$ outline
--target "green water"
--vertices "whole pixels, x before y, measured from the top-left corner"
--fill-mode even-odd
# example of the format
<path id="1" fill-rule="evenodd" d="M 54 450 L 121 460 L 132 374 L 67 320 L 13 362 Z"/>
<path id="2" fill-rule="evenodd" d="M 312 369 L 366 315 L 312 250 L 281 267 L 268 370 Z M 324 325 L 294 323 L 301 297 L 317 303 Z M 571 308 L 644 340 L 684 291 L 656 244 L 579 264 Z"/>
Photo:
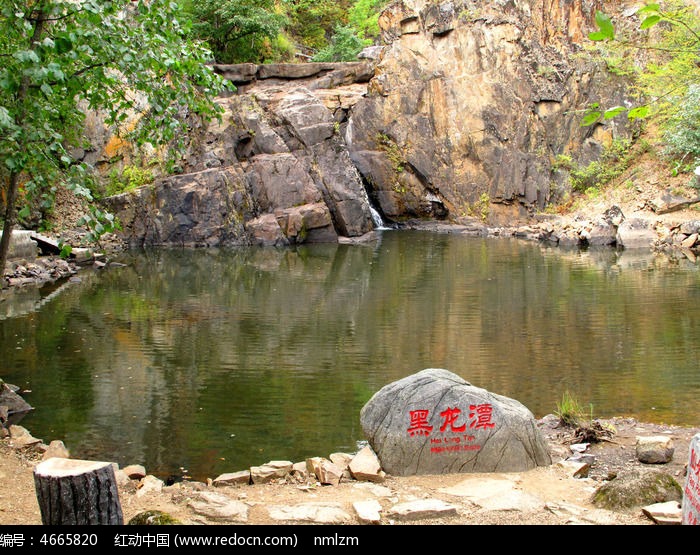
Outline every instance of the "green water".
<path id="1" fill-rule="evenodd" d="M 569 251 L 506 239 L 480 239 L 422 232 L 384 231 L 379 242 L 363 246 L 313 245 L 293 249 L 169 250 L 125 253 L 118 259 L 126 266 L 79 273 L 82 282 L 15 294 L 0 304 L 0 377 L 32 391 L 24 396 L 36 409 L 20 422 L 44 442 L 62 438 L 74 457 L 142 464 L 160 478 L 188 476 L 201 480 L 278 459 L 296 460 L 354 449 L 364 439 L 358 418 L 361 407 L 382 385 L 429 367 L 446 368 L 478 386 L 519 400 L 538 417 L 553 412 L 567 389 L 597 417 L 627 415 L 654 422 L 699 425 L 700 419 L 700 266 L 682 258 L 609 250 Z"/>

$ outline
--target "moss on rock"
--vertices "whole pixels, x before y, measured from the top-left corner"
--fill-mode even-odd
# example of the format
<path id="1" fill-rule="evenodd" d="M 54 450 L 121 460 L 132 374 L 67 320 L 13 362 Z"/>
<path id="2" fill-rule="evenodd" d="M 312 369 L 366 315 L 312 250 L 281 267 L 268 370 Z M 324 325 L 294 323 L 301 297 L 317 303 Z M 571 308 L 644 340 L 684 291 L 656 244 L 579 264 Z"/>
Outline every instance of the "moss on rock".
<path id="1" fill-rule="evenodd" d="M 593 504 L 599 507 L 611 510 L 630 509 L 650 504 L 672 501 L 682 501 L 682 488 L 671 475 L 661 472 L 632 470 L 620 474 L 610 481 L 598 488 L 593 497 Z"/>

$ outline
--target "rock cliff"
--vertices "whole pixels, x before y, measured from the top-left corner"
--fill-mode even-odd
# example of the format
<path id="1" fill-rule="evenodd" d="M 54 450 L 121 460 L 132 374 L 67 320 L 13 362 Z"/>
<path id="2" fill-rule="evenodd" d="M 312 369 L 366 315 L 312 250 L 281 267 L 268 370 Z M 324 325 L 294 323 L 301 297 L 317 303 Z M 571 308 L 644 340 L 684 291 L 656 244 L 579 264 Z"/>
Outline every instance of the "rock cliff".
<path id="1" fill-rule="evenodd" d="M 389 222 L 421 217 L 459 222 L 474 216 L 492 225 L 509 225 L 567 194 L 567 177 L 556 170 L 556 157 L 563 154 L 581 163 L 596 159 L 606 144 L 632 131 L 615 123 L 581 128 L 581 113 L 590 103 L 623 104 L 625 87 L 594 62 L 584 45 L 600 0 L 497 0 L 493 2 L 405 0 L 391 4 L 380 18 L 384 46 L 376 58 L 348 64 L 291 64 L 215 66 L 215 70 L 236 85 L 237 90 L 218 99 L 224 111 L 222 120 L 207 126 L 193 124 L 186 155 L 181 161 L 178 174 L 162 177 L 152 185 L 110 199 L 122 223 L 124 239 L 131 244 L 208 246 L 244 244 L 285 245 L 306 242 L 335 242 L 340 237 L 359 238 L 375 228 L 370 201 Z"/>
<path id="2" fill-rule="evenodd" d="M 371 187 L 371 196 L 388 218 L 423 217 L 458 219 L 463 216 L 477 216 L 502 224 L 561 198 L 567 191 L 567 182 L 554 168 L 557 155 L 565 155 L 584 163 L 596 158 L 605 144 L 631 131 L 614 124 L 589 128 L 580 126 L 583 110 L 592 102 L 623 104 L 625 88 L 594 62 L 584 47 L 600 2 L 596 0 L 532 0 L 525 2 L 498 0 L 492 2 L 407 0 L 393 4 L 381 15 L 380 24 L 387 47 L 369 87 L 368 97 L 355 106 L 348 135 L 351 157 Z"/>

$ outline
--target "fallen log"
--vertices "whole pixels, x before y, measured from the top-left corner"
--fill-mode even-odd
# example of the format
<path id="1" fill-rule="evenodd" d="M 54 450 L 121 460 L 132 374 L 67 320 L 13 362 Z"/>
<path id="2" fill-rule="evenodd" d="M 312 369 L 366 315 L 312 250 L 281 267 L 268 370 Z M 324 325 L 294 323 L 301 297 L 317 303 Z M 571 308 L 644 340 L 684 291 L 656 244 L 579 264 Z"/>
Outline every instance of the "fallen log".
<path id="1" fill-rule="evenodd" d="M 50 458 L 36 465 L 34 472 L 35 487 L 43 525 L 123 525 L 123 515 L 118 495 L 118 491 L 113 463 L 57 458 Z"/>

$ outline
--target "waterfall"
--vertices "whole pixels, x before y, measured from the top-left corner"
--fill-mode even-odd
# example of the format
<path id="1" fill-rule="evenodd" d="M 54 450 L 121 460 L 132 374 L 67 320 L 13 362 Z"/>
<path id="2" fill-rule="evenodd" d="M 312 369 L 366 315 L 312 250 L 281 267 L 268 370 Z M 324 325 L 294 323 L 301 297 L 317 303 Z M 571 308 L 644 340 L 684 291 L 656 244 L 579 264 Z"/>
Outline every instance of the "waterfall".
<path id="1" fill-rule="evenodd" d="M 369 208 L 373 224 L 377 230 L 383 230 L 390 229 L 384 222 L 382 217 L 378 210 L 371 204 L 367 191 L 364 186 L 364 180 L 362 177 L 353 160 L 353 166 L 358 179 L 359 183 L 363 184 L 361 188 L 364 194 L 364 198 Z M 350 118 L 346 127 L 345 136 L 345 141 L 348 148 L 348 152 L 351 152 L 352 139 L 353 133 L 353 120 Z"/>
<path id="2" fill-rule="evenodd" d="M 384 223 L 380 213 L 369 203 L 369 207 L 371 212 L 372 219 L 376 229 L 388 229 Z"/>

